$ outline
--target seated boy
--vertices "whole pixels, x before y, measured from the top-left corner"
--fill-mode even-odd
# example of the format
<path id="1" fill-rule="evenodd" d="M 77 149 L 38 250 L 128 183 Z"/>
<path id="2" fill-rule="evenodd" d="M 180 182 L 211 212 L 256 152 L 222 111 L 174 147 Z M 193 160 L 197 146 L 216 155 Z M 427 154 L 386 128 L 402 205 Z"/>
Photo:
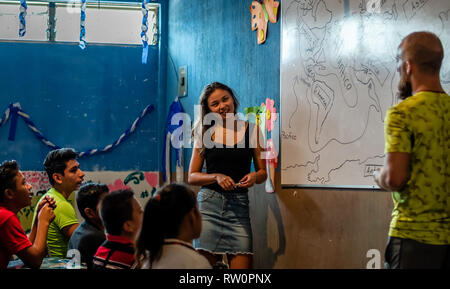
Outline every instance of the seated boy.
<path id="1" fill-rule="evenodd" d="M 134 242 L 137 234 L 141 228 L 143 211 L 140 205 L 135 198 L 132 190 L 119 190 L 110 193 L 105 196 L 102 201 L 100 210 L 103 223 L 106 230 L 106 240 L 98 249 L 93 259 L 93 269 L 130 269 L 134 262 Z"/>
<path id="2" fill-rule="evenodd" d="M 6 269 L 12 255 L 15 254 L 21 259 L 26 266 L 33 268 L 39 268 L 46 253 L 46 241 L 48 229 L 55 216 L 53 210 L 55 207 L 55 201 L 49 197 L 44 198 L 37 206 L 37 220 L 33 225 L 29 240 L 25 233 L 16 214 L 23 208 L 31 205 L 31 186 L 27 183 L 19 169 L 19 166 L 16 161 L 5 161 L 0 166 L 0 269 Z"/>
<path id="3" fill-rule="evenodd" d="M 69 241 L 68 250 L 76 249 L 80 252 L 81 262 L 86 264 L 88 269 L 92 269 L 92 259 L 100 245 L 105 241 L 104 227 L 99 212 L 100 202 L 109 191 L 107 185 L 96 183 L 88 183 L 81 186 L 76 198 L 78 209 L 81 215 L 85 220 L 73 233 Z"/>
<path id="4" fill-rule="evenodd" d="M 78 221 L 75 210 L 69 200 L 70 195 L 80 187 L 84 178 L 84 174 L 80 169 L 79 164 L 76 160 L 77 156 L 76 152 L 72 149 L 68 148 L 61 148 L 49 152 L 46 157 L 44 164 L 52 188 L 48 190 L 41 200 L 47 196 L 51 196 L 56 202 L 57 208 L 54 212 L 56 217 L 48 229 L 47 242 L 50 257 L 66 258 L 67 255 L 68 243 L 73 233 L 78 226 Z M 37 215 L 35 209 L 33 221 Z"/>

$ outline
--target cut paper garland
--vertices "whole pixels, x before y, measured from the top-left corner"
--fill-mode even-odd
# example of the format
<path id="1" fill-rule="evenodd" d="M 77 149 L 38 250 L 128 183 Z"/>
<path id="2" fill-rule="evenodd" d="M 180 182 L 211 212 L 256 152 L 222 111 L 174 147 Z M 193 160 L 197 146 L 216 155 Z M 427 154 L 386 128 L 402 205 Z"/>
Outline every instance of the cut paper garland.
<path id="1" fill-rule="evenodd" d="M 143 15 L 141 29 L 142 31 L 140 36 L 143 43 L 142 59 L 142 63 L 145 64 L 147 63 L 148 49 L 148 38 L 147 34 L 148 28 L 148 16 L 149 4 L 149 0 L 143 0 L 142 3 L 142 13 Z"/>
<path id="2" fill-rule="evenodd" d="M 19 37 L 21 37 L 25 36 L 26 30 L 26 24 L 25 17 L 27 14 L 27 7 L 26 0 L 20 0 L 19 19 Z"/>
<path id="3" fill-rule="evenodd" d="M 5 111 L 3 118 L 0 119 L 0 127 L 7 122 L 11 116 L 11 125 L 8 140 L 15 140 L 15 133 L 17 125 L 17 119 L 19 116 L 24 120 L 26 124 L 36 137 L 46 145 L 52 149 L 57 149 L 62 148 L 54 144 L 45 136 L 38 130 L 28 114 L 23 111 L 19 103 L 11 104 Z M 122 143 L 130 134 L 134 132 L 136 128 L 140 123 L 144 116 L 150 113 L 154 110 L 154 105 L 147 105 L 144 109 L 139 116 L 123 134 L 114 142 L 102 148 L 96 149 L 92 149 L 82 152 L 77 152 L 79 157 L 85 157 L 104 152 L 107 152 L 112 150 Z"/>
<path id="4" fill-rule="evenodd" d="M 80 12 L 81 16 L 80 17 L 80 33 L 79 46 L 81 49 L 85 49 L 86 45 L 85 35 L 86 33 L 85 28 L 86 12 L 86 0 L 81 0 L 82 3 L 81 4 Z"/>

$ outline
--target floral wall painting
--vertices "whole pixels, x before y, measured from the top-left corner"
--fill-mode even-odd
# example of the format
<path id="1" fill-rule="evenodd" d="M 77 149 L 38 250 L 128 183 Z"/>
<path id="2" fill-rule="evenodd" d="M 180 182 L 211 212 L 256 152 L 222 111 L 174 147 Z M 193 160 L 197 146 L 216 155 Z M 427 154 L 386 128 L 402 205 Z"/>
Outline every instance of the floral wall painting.
<path id="1" fill-rule="evenodd" d="M 85 172 L 84 182 L 96 182 L 108 185 L 109 192 L 122 189 L 131 189 L 135 193 L 135 197 L 143 208 L 150 197 L 154 196 L 159 185 L 159 172 L 128 171 L 121 172 L 109 171 L 93 171 Z M 51 188 L 46 171 L 22 171 L 23 174 L 26 180 L 32 187 L 32 205 L 23 209 L 18 213 L 18 217 L 26 233 L 28 233 L 31 229 L 33 213 L 36 205 L 41 196 L 47 192 L 47 190 Z M 68 200 L 74 206 L 78 219 L 80 223 L 84 220 L 79 213 L 76 202 L 76 192 L 71 194 Z"/>

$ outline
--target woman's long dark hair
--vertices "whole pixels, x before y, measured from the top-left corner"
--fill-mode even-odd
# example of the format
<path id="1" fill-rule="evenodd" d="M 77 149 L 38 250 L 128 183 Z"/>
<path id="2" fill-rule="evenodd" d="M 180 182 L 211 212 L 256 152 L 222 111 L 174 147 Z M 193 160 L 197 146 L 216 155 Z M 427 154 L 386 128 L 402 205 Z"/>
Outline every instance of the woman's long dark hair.
<path id="1" fill-rule="evenodd" d="M 234 113 L 236 113 L 239 106 L 239 102 L 236 97 L 232 89 L 226 85 L 219 82 L 214 82 L 205 86 L 203 89 L 199 99 L 200 111 L 199 118 L 196 119 L 193 127 L 192 134 L 193 140 L 196 136 L 195 133 L 201 133 L 202 146 L 200 149 L 200 155 L 204 154 L 205 147 L 203 143 L 203 138 L 205 131 L 212 125 L 203 125 L 203 121 L 206 114 L 210 113 L 210 110 L 208 106 L 208 98 L 215 90 L 220 89 L 227 91 L 231 96 L 233 98 L 234 108 L 235 109 Z"/>
<path id="2" fill-rule="evenodd" d="M 136 254 L 137 268 L 141 267 L 143 260 L 149 258 L 150 264 L 159 259 L 165 238 L 176 238 L 179 233 L 181 223 L 185 215 L 189 213 L 192 209 L 196 207 L 197 202 L 195 193 L 185 185 L 173 183 L 165 186 L 153 197 L 148 201 L 145 207 L 141 231 L 136 243 Z"/>

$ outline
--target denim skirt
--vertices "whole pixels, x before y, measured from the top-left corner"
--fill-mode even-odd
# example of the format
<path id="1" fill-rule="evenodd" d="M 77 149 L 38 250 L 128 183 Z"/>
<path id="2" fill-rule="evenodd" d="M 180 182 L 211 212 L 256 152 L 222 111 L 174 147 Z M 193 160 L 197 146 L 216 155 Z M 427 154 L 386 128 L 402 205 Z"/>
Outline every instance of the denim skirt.
<path id="1" fill-rule="evenodd" d="M 220 254 L 253 254 L 252 239 L 252 232 L 249 214 L 249 204 L 248 193 L 219 192 L 206 188 L 202 187 L 197 196 L 197 199 L 202 217 L 202 229 L 200 237 L 193 242 L 194 246 L 197 250 L 203 250 L 211 253 Z"/>

